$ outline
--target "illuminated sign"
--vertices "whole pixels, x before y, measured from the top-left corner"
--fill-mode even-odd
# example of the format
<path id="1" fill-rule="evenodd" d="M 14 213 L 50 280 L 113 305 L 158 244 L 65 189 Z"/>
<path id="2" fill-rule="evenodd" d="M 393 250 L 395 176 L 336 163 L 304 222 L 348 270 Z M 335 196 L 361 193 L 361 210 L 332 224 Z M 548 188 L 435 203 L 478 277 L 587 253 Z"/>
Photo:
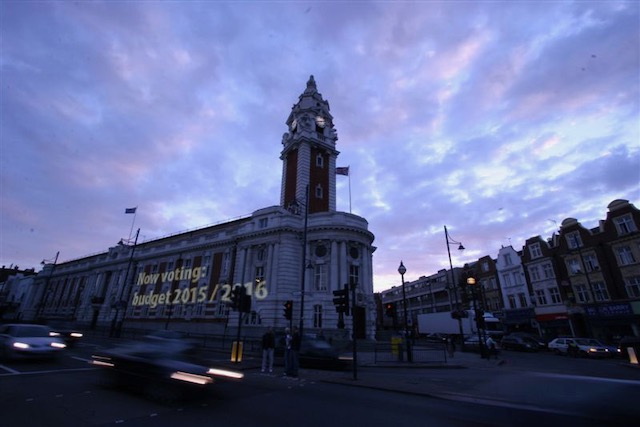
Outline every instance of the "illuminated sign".
<path id="1" fill-rule="evenodd" d="M 156 273 L 148 274 L 144 272 L 139 273 L 137 283 L 137 285 L 162 283 L 176 281 L 189 280 L 193 283 L 197 283 L 198 280 L 206 275 L 206 267 L 202 266 L 203 267 L 185 268 L 179 267 L 174 270 L 161 273 Z"/>
<path id="2" fill-rule="evenodd" d="M 228 284 L 217 284 L 209 294 L 209 286 L 190 287 L 190 288 L 168 290 L 164 292 L 156 292 L 152 290 L 145 294 L 135 292 L 131 304 L 135 307 L 148 306 L 153 309 L 160 305 L 171 305 L 201 303 L 207 302 L 210 303 L 215 301 L 218 294 L 221 302 L 230 303 L 233 288 L 242 286 L 239 283 L 232 286 Z M 244 286 L 248 294 L 257 300 L 264 300 L 268 295 L 268 291 L 265 280 L 255 284 L 251 282 L 246 283 Z"/>

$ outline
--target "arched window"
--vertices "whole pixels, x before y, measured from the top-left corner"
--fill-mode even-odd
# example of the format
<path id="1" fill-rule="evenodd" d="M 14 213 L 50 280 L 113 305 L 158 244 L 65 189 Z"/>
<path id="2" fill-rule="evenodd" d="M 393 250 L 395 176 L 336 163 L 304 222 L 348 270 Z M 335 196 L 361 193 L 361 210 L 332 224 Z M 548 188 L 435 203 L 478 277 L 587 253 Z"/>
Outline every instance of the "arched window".
<path id="1" fill-rule="evenodd" d="M 315 197 L 319 199 L 322 199 L 323 197 L 323 189 L 321 185 L 319 184 L 318 184 L 315 189 Z"/>
<path id="2" fill-rule="evenodd" d="M 316 167 L 323 168 L 324 164 L 324 158 L 322 154 L 318 154 L 316 157 Z"/>

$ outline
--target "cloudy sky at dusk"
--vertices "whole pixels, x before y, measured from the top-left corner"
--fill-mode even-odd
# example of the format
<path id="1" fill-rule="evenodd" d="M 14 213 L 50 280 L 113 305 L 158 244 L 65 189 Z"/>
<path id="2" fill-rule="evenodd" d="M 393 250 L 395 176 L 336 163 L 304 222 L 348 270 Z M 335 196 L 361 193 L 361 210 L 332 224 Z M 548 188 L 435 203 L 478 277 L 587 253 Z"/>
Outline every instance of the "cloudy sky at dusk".
<path id="1" fill-rule="evenodd" d="M 449 268 L 443 226 L 467 248 L 460 254 L 452 247 L 454 266 L 488 255 L 495 257 L 503 244 L 520 250 L 527 238 L 538 235 L 548 238 L 565 218 L 573 217 L 590 229 L 606 216 L 608 203 L 623 198 L 640 207 L 640 3 L 635 1 L 533 2 L 502 1 L 344 2 L 267 1 L 257 2 L 88 2 L 3 1 L 0 5 L 1 56 L 0 135 L 1 201 L 0 264 L 40 269 L 40 262 L 60 252 L 59 262 L 103 251 L 130 234 L 132 215 L 124 215 L 125 208 L 138 206 L 135 228 L 140 227 L 143 241 L 241 216 L 279 203 L 282 165 L 279 157 L 286 119 L 312 73 L 322 96 L 329 101 L 338 137 L 338 166 L 350 166 L 352 212 L 366 218 L 375 237 L 374 288 L 379 291 L 399 284 L 398 265 L 402 259 L 409 270 L 404 278 L 411 280 Z M 349 211 L 349 178 L 338 176 L 338 210 Z"/>

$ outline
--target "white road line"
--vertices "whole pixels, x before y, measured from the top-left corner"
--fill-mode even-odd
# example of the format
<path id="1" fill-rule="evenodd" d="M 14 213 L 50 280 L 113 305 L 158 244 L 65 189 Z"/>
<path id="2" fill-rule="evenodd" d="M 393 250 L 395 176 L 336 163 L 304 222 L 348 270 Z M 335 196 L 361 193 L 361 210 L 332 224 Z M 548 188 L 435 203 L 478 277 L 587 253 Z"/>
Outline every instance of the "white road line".
<path id="1" fill-rule="evenodd" d="M 623 384 L 640 386 L 640 380 L 629 380 L 612 378 L 594 377 L 590 376 L 572 375 L 565 374 L 547 373 L 531 373 L 531 375 L 535 376 L 553 378 L 567 379 L 571 379 L 585 381 L 603 382 Z"/>
<path id="2" fill-rule="evenodd" d="M 20 372 L 9 367 L 4 365 L 0 365 L 0 368 L 5 370 L 11 373 L 12 374 L 19 374 Z M 0 375 L 4 375 L 2 374 L 0 374 Z"/>
<path id="3" fill-rule="evenodd" d="M 21 375 L 30 375 L 45 374 L 54 373 L 71 372 L 82 371 L 95 370 L 99 368 L 89 367 L 87 368 L 81 368 L 61 369 L 49 370 L 37 371 L 21 372 L 11 370 L 14 372 L 4 374 L 0 374 L 0 377 L 6 376 Z"/>

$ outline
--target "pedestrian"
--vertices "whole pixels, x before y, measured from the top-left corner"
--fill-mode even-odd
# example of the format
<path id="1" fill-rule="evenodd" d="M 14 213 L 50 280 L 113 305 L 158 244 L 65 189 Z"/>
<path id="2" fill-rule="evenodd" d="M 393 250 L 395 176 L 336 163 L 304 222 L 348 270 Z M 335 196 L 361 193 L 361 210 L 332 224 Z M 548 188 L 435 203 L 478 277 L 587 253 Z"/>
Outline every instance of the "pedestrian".
<path id="1" fill-rule="evenodd" d="M 301 345 L 301 338 L 298 329 L 294 328 L 293 334 L 291 335 L 290 346 L 290 360 L 289 371 L 286 375 L 293 377 L 298 377 L 299 363 L 299 353 Z"/>
<path id="2" fill-rule="evenodd" d="M 446 346 L 448 354 L 450 358 L 454 358 L 454 354 L 456 349 L 454 338 L 455 337 L 449 336 L 446 339 Z"/>
<path id="3" fill-rule="evenodd" d="M 274 351 L 275 347 L 275 335 L 272 327 L 268 327 L 262 338 L 262 373 L 268 372 L 272 373 L 273 371 Z"/>
<path id="4" fill-rule="evenodd" d="M 287 327 L 285 330 L 285 342 L 284 340 L 285 348 L 285 355 L 284 353 L 285 359 L 285 370 L 284 375 L 287 376 L 290 374 L 291 370 L 292 357 L 291 353 L 292 353 L 291 347 L 292 337 L 290 329 Z"/>
<path id="5" fill-rule="evenodd" d="M 490 335 L 486 340 L 487 356 L 487 360 L 490 360 L 492 355 L 494 355 L 497 360 L 497 354 L 496 343 Z"/>

